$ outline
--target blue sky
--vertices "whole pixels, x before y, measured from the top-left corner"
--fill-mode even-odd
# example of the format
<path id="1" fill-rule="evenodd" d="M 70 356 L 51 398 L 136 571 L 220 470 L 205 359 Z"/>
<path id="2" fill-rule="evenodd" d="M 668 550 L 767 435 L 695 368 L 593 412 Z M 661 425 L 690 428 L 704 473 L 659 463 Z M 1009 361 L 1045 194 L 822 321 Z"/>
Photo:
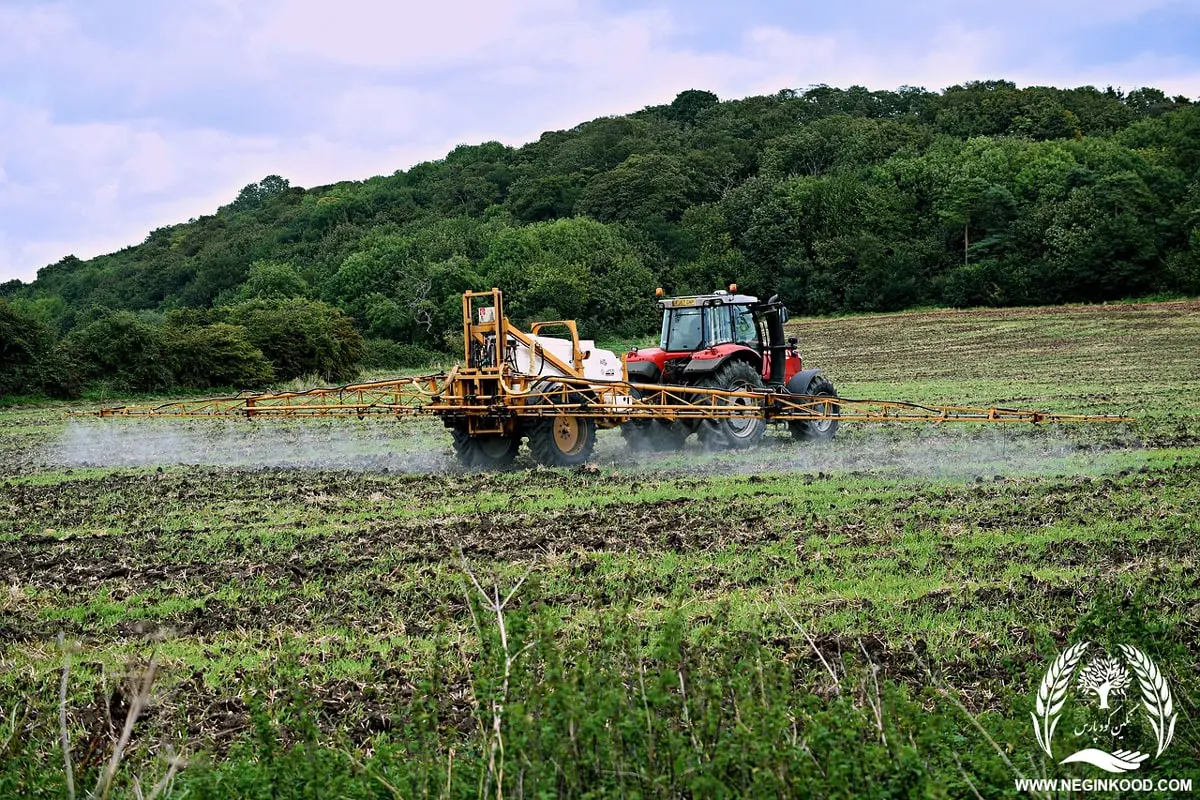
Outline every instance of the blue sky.
<path id="1" fill-rule="evenodd" d="M 137 243 L 152 229 L 211 212 L 245 185 L 273 172 L 304 186 L 385 174 L 443 155 L 455 145 L 495 139 L 515 145 L 588 119 L 666 102 L 684 88 L 707 88 L 726 98 L 819 84 L 889 88 L 912 84 L 937 89 L 972 79 L 1007 78 L 1023 85 L 1154 87 L 1200 99 L 1200 0 L 1011 0 L 1007 2 L 843 0 L 839 2 L 642 2 L 638 0 L 443 0 L 437 3 L 392 0 L 199 0 L 166 4 L 155 0 L 0 0 L 0 279 L 32 279 L 39 268 L 70 253 L 85 258 Z"/>

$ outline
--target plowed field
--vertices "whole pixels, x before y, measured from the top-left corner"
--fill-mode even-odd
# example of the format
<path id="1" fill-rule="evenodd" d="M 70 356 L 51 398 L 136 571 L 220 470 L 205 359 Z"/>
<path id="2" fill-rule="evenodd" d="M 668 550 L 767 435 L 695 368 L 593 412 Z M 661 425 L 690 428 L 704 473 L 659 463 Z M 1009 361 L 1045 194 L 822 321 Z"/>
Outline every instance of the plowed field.
<path id="1" fill-rule="evenodd" d="M 178 784 L 208 791 L 235 765 L 261 761 L 263 726 L 274 726 L 281 749 L 299 742 L 346 756 L 327 769 L 339 774 L 389 775 L 389 783 L 473 796 L 485 773 L 494 622 L 485 617 L 469 575 L 505 591 L 530 572 L 509 608 L 521 644 L 537 644 L 515 665 L 531 694 L 561 680 L 585 686 L 602 653 L 624 653 L 605 662 L 636 729 L 652 743 L 677 728 L 687 757 L 659 784 L 631 765 L 564 768 L 526 727 L 571 740 L 582 725 L 598 743 L 624 723 L 618 709 L 554 713 L 549 699 L 511 724 L 506 792 L 574 792 L 590 784 L 642 794 L 789 792 L 801 778 L 818 795 L 868 793 L 910 763 L 927 765 L 903 785 L 993 796 L 1013 791 L 1012 775 L 1054 772 L 1028 730 L 1032 693 L 1057 649 L 1081 638 L 1135 644 L 1154 656 L 1173 687 L 1181 716 L 1166 772 L 1196 775 L 1200 626 L 1200 302 L 975 312 L 937 312 L 807 321 L 790 325 L 810 366 L 823 366 L 843 396 L 1132 414 L 1134 424 L 1046 427 L 843 426 L 837 442 L 820 448 L 793 444 L 783 430 L 754 452 L 627 455 L 616 432 L 602 434 L 594 463 L 577 470 L 537 469 L 522 456 L 513 472 L 483 474 L 460 471 L 437 423 L 66 421 L 60 405 L 0 410 L 0 759 L 8 736 L 10 767 L 0 767 L 0 791 L 61 791 L 57 689 L 68 649 L 72 664 L 66 705 L 76 770 L 95 770 L 110 752 L 129 700 L 123 676 L 156 658 L 154 704 L 138 723 L 129 771 L 155 772 L 165 742 L 197 756 Z M 806 753 L 785 776 L 747 749 L 744 765 L 728 766 L 721 724 L 737 730 L 738 700 L 721 701 L 727 665 L 745 657 L 745 638 L 779 684 L 762 688 L 764 709 L 778 696 L 799 731 L 777 736 Z M 381 754 L 418 728 L 431 734 L 407 758 L 442 777 L 417 779 Z M 636 686 L 648 663 L 675 681 L 657 701 Z M 697 731 L 688 693 L 710 700 L 718 729 Z M 841 714 L 859 727 L 821 738 L 818 727 Z M 463 777 L 443 775 L 450 750 L 461 753 Z M 1013 763 L 1006 767 L 975 725 L 987 730 Z M 947 750 L 924 744 L 931 725 Z M 838 758 L 859 759 L 838 779 Z M 723 790 L 688 782 L 708 774 Z M 871 711 L 880 690 L 885 721 Z M 630 764 L 647 758 L 631 744 Z"/>

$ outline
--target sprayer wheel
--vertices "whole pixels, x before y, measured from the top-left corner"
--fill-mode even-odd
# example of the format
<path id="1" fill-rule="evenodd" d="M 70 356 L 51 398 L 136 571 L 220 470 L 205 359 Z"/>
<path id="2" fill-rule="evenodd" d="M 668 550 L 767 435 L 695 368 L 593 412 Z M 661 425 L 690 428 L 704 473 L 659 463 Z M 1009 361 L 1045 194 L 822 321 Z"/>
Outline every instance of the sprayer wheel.
<path id="1" fill-rule="evenodd" d="M 529 447 L 531 455 L 538 464 L 551 467 L 576 466 L 585 463 L 591 456 L 594 449 L 596 437 L 595 419 L 563 413 L 537 419 L 528 429 Z M 562 398 L 566 403 L 573 404 L 583 401 L 577 394 L 571 393 Z M 534 387 L 537 391 L 551 391 L 556 388 L 553 384 L 542 383 Z M 552 403 L 550 399 L 543 397 L 533 402 L 545 404 Z"/>
<path id="2" fill-rule="evenodd" d="M 472 435 L 464 429 L 454 428 L 452 432 L 454 450 L 460 463 L 470 469 L 496 469 L 509 466 L 514 460 L 519 448 L 520 438 L 493 434 Z"/>
<path id="3" fill-rule="evenodd" d="M 708 449 L 719 450 L 748 448 L 760 442 L 766 430 L 766 421 L 759 417 L 746 416 L 704 420 L 699 427 L 700 438 Z M 729 391 L 760 390 L 765 388 L 761 375 L 752 365 L 744 361 L 735 361 L 724 364 L 707 380 L 700 384 L 703 388 L 718 389 Z M 754 400 L 738 398 L 717 401 L 732 405 L 752 406 Z"/>
<path id="4" fill-rule="evenodd" d="M 789 429 L 794 440 L 807 442 L 832 440 L 836 435 L 840 422 L 836 419 L 827 420 L 799 421 L 789 422 Z M 805 393 L 810 396 L 837 398 L 837 393 L 832 383 L 821 376 L 814 376 Z M 836 417 L 839 413 L 839 404 L 827 401 L 823 406 L 826 413 Z"/>

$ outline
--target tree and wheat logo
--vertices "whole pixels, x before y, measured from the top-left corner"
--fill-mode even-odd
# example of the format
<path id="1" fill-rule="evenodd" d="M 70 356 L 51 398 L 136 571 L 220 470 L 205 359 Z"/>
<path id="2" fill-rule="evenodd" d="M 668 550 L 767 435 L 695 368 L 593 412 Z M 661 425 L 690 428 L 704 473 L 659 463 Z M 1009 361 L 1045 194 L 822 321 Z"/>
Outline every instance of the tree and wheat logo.
<path id="1" fill-rule="evenodd" d="M 1173 738 L 1177 717 L 1169 685 L 1157 666 L 1144 652 L 1130 645 L 1120 645 L 1116 656 L 1102 652 L 1084 661 L 1091 643 L 1082 641 L 1066 649 L 1055 658 L 1039 685 L 1032 714 L 1035 736 L 1040 747 L 1053 759 L 1052 741 L 1064 716 L 1071 721 L 1069 736 L 1078 744 L 1086 745 L 1062 759 L 1059 763 L 1087 763 L 1109 772 L 1120 773 L 1138 769 L 1152 754 L 1138 749 L 1152 738 L 1154 742 L 1154 759 L 1163 754 Z"/>

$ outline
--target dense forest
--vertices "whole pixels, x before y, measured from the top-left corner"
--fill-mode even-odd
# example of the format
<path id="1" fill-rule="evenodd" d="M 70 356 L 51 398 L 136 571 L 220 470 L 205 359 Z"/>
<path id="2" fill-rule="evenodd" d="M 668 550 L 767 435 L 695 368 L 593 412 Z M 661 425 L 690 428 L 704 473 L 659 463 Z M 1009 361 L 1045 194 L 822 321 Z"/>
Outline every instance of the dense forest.
<path id="1" fill-rule="evenodd" d="M 0 394 L 44 392 L 68 397 L 97 379 L 126 390 L 266 384 L 309 373 L 334 380 L 352 376 L 360 365 L 396 367 L 420 364 L 461 337 L 459 293 L 467 288 L 502 287 L 513 319 L 577 318 L 589 337 L 641 335 L 655 327 L 654 286 L 676 293 L 707 291 L 736 280 L 745 291 L 780 294 L 796 315 L 895 310 L 921 305 L 986 306 L 1102 301 L 1154 294 L 1200 294 L 1200 105 L 1154 90 L 1026 88 L 991 80 L 932 91 L 817 88 L 725 101 L 699 89 L 625 116 L 600 118 L 515 149 L 493 142 L 456 148 L 444 158 L 385 176 L 304 190 L 275 175 L 247 187 L 214 214 L 150 232 L 144 243 L 86 261 L 70 256 L 42 269 L 34 282 L 0 284 Z"/>

